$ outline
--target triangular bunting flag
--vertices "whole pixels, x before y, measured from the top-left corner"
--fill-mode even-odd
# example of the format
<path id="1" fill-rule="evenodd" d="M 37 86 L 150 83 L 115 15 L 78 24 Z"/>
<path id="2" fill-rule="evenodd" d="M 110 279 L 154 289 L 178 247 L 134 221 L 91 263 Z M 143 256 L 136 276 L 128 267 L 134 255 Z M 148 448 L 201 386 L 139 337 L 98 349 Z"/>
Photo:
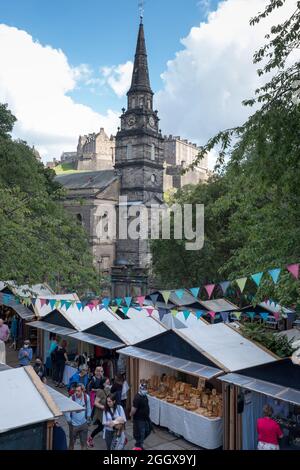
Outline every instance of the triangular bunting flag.
<path id="1" fill-rule="evenodd" d="M 126 306 L 127 307 L 122 307 L 122 310 L 125 316 L 127 316 L 128 312 L 130 307 Z"/>
<path id="2" fill-rule="evenodd" d="M 274 283 L 276 284 L 278 281 L 281 271 L 281 269 L 277 268 L 278 269 L 273 269 L 268 271 L 268 272 L 272 278 Z"/>
<path id="3" fill-rule="evenodd" d="M 234 312 L 235 315 L 238 320 L 240 320 L 242 313 L 243 312 Z"/>
<path id="4" fill-rule="evenodd" d="M 159 295 L 157 294 L 151 294 L 150 297 L 151 300 L 154 306 L 155 306 Z"/>
<path id="5" fill-rule="evenodd" d="M 200 310 L 198 310 L 195 312 L 196 316 L 196 317 L 198 320 L 203 316 L 204 312 Z"/>
<path id="6" fill-rule="evenodd" d="M 138 296 L 137 299 L 137 301 L 141 308 L 142 307 L 143 307 L 145 299 L 145 296 Z"/>
<path id="7" fill-rule="evenodd" d="M 124 299 L 127 306 L 128 307 L 130 307 L 132 301 L 132 297 L 125 297 Z"/>
<path id="8" fill-rule="evenodd" d="M 252 321 L 255 315 L 255 312 L 254 312 L 248 311 L 250 312 L 246 312 L 247 314 L 251 319 Z"/>
<path id="9" fill-rule="evenodd" d="M 76 305 L 78 309 L 78 310 L 82 310 L 83 308 L 83 306 L 81 302 L 77 302 Z"/>
<path id="10" fill-rule="evenodd" d="M 112 299 L 108 298 L 104 298 L 103 300 L 102 298 L 102 303 L 104 307 L 105 308 L 107 309 L 108 308 L 110 304 L 110 300 Z"/>
<path id="11" fill-rule="evenodd" d="M 237 283 L 239 288 L 241 292 L 242 293 L 245 287 L 247 281 L 247 277 L 242 278 L 236 279 L 236 283 Z"/>
<path id="12" fill-rule="evenodd" d="M 62 309 L 65 305 L 66 303 L 66 301 L 65 300 L 62 300 L 60 301 L 61 305 L 60 305 Z"/>
<path id="13" fill-rule="evenodd" d="M 274 312 L 273 314 L 274 318 L 278 321 L 280 317 L 280 313 L 278 312 Z"/>
<path id="14" fill-rule="evenodd" d="M 52 310 L 54 310 L 56 306 L 56 301 L 55 299 L 51 299 L 49 302 L 49 304 Z"/>
<path id="15" fill-rule="evenodd" d="M 263 272 L 258 272 L 260 273 L 256 273 L 252 275 L 251 276 L 252 280 L 254 281 L 257 286 L 259 286 L 263 275 Z"/>
<path id="16" fill-rule="evenodd" d="M 216 313 L 212 311 L 210 311 L 209 310 L 208 315 L 210 315 L 212 319 L 213 318 L 216 316 Z"/>
<path id="17" fill-rule="evenodd" d="M 116 313 L 119 308 L 118 306 L 112 306 L 110 307 L 113 312 Z"/>
<path id="18" fill-rule="evenodd" d="M 171 291 L 160 291 L 162 295 L 166 305 L 167 303 L 168 305 L 168 301 L 170 297 Z"/>
<path id="19" fill-rule="evenodd" d="M 215 287 L 215 284 L 210 284 L 205 286 L 204 286 L 210 300 L 212 294 Z"/>
<path id="20" fill-rule="evenodd" d="M 299 277 L 299 263 L 295 264 L 292 264 L 288 266 L 287 265 L 287 269 L 297 280 Z"/>
<path id="21" fill-rule="evenodd" d="M 226 323 L 228 320 L 229 316 L 229 312 L 221 312 L 221 316 L 224 323 Z"/>
<path id="22" fill-rule="evenodd" d="M 224 281 L 219 284 L 222 290 L 223 294 L 224 295 L 225 295 L 230 285 L 230 281 Z"/>
<path id="23" fill-rule="evenodd" d="M 46 306 L 46 299 L 39 299 L 40 301 L 41 309 L 45 304 Z"/>
<path id="24" fill-rule="evenodd" d="M 185 318 L 185 320 L 187 320 L 191 312 L 187 310 L 185 310 L 184 309 L 183 314 Z"/>
<path id="25" fill-rule="evenodd" d="M 184 290 L 183 289 L 179 289 L 175 291 L 176 296 L 181 300 L 182 299 L 184 294 Z"/>
<path id="26" fill-rule="evenodd" d="M 178 312 L 177 310 L 173 309 L 172 308 L 171 313 L 175 318 Z"/>
<path id="27" fill-rule="evenodd" d="M 121 306 L 122 302 L 123 299 L 121 298 L 115 298 L 114 301 L 117 305 L 119 308 Z"/>
<path id="28" fill-rule="evenodd" d="M 147 311 L 149 316 L 151 316 L 153 313 L 154 309 L 150 307 L 149 307 L 145 309 L 147 310 L 145 311 Z"/>
<path id="29" fill-rule="evenodd" d="M 91 303 L 90 302 L 87 306 L 90 310 L 91 311 L 96 307 Z"/>
<path id="30" fill-rule="evenodd" d="M 55 308 L 60 308 L 61 301 L 57 300 L 55 303 Z"/>
<path id="31" fill-rule="evenodd" d="M 168 311 L 167 310 L 167 309 L 160 308 L 158 309 L 159 315 L 160 320 L 162 320 L 164 316 L 165 315 L 166 315 Z"/>
<path id="32" fill-rule="evenodd" d="M 269 315 L 269 313 L 267 312 L 261 312 L 260 315 L 263 320 L 266 321 Z"/>
<path id="33" fill-rule="evenodd" d="M 65 303 L 66 309 L 66 311 L 71 307 L 72 303 L 70 301 L 66 301 Z"/>
<path id="34" fill-rule="evenodd" d="M 193 287 L 195 288 L 190 288 L 190 290 L 193 296 L 197 298 L 199 293 L 200 288 L 198 287 Z"/>

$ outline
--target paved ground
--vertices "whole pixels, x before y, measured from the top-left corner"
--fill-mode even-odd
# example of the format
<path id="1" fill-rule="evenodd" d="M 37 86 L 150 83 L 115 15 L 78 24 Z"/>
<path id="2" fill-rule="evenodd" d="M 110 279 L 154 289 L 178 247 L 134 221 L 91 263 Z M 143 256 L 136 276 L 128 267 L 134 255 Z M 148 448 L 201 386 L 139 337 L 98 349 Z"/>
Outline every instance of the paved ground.
<path id="1" fill-rule="evenodd" d="M 164 428 L 155 426 L 154 431 L 147 439 L 144 444 L 145 450 L 200 450 L 202 449 L 173 434 Z M 18 366 L 17 352 L 8 347 L 6 350 L 6 361 L 9 366 L 14 367 Z M 128 439 L 128 443 L 126 447 L 129 450 L 133 448 L 135 443 L 133 436 L 132 424 L 129 420 L 126 425 L 126 434 Z M 101 432 L 94 438 L 95 446 L 92 450 L 106 450 L 105 442 Z M 69 431 L 67 423 L 64 417 L 59 419 L 59 423 L 64 429 L 68 437 Z M 67 395 L 66 389 L 55 389 Z M 80 444 L 76 441 L 75 450 L 80 449 Z M 48 385 L 55 387 L 51 380 L 49 380 Z M 96 427 L 92 426 L 91 425 L 90 432 Z"/>

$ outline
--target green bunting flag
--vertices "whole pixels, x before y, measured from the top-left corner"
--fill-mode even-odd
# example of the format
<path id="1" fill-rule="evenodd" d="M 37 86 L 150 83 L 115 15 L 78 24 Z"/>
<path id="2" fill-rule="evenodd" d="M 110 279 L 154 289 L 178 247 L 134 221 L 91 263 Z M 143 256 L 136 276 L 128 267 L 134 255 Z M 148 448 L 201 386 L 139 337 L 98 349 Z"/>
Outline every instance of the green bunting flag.
<path id="1" fill-rule="evenodd" d="M 245 287 L 247 281 L 247 277 L 242 278 L 236 279 L 236 283 L 237 283 L 239 288 L 241 292 L 242 293 Z"/>
<path id="2" fill-rule="evenodd" d="M 166 305 L 167 304 L 168 304 L 169 299 L 171 294 L 171 291 L 160 291 L 162 295 Z"/>
<path id="3" fill-rule="evenodd" d="M 177 310 L 173 309 L 172 308 L 171 313 L 175 318 L 178 312 Z"/>

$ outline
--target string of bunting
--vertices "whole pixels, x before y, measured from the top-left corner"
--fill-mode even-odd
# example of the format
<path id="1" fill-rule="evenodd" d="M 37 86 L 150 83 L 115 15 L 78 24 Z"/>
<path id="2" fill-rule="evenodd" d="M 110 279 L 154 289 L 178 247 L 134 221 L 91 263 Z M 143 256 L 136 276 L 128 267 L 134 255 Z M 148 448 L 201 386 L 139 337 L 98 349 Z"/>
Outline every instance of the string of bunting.
<path id="1" fill-rule="evenodd" d="M 135 298 L 128 296 L 121 298 L 106 298 L 80 302 L 75 300 L 63 300 L 28 297 L 24 298 L 11 294 L 3 293 L 2 298 L 3 304 L 8 305 L 13 302 L 21 303 L 28 307 L 32 305 L 34 307 L 38 299 L 41 308 L 48 304 L 52 310 L 64 308 L 67 312 L 71 307 L 82 311 L 87 307 L 90 311 L 110 308 L 115 313 L 120 308 L 126 317 L 131 306 L 137 310 L 146 309 L 149 316 L 151 316 L 161 294 L 165 304 L 165 309 L 159 309 L 161 319 L 167 312 L 175 316 L 178 314 L 178 310 L 172 309 L 173 305 L 168 303 L 173 290 L 162 290 L 157 293 L 150 294 L 150 298 L 152 302 L 153 306 L 144 306 L 146 296 L 139 296 Z M 203 289 L 207 298 L 210 299 L 217 286 L 221 288 L 223 295 L 234 293 L 229 288 L 236 282 L 241 294 L 244 292 L 247 282 L 252 281 L 258 289 L 264 276 L 267 273 L 271 278 L 274 284 L 277 284 L 283 269 L 279 268 L 275 268 L 263 272 L 259 272 L 230 281 L 225 281 L 213 284 L 213 283 L 202 286 L 189 288 L 190 292 L 195 299 L 199 299 L 199 294 Z M 300 263 L 295 263 L 286 266 L 286 270 L 296 279 L 299 279 L 299 269 Z M 216 312 L 204 310 L 192 310 L 198 319 L 205 315 L 215 318 Z M 185 289 L 176 289 L 174 292 L 178 299 L 182 300 L 186 291 Z M 187 320 L 192 311 L 187 310 L 183 310 L 184 319 Z M 248 311 L 243 313 L 253 319 L 256 312 Z M 228 320 L 229 313 L 227 312 L 220 313 L 224 321 Z M 260 314 L 262 319 L 265 320 L 269 314 L 264 312 Z M 276 302 L 272 300 L 268 300 L 270 306 L 276 307 Z M 240 319 L 242 312 L 234 312 L 237 319 Z M 274 316 L 277 320 L 280 314 L 275 312 Z"/>

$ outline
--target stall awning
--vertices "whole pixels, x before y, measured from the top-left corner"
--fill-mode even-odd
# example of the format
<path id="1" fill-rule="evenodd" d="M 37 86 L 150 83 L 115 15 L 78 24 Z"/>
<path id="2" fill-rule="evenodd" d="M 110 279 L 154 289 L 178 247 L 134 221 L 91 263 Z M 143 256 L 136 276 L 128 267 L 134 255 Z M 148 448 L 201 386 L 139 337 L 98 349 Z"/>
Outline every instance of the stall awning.
<path id="1" fill-rule="evenodd" d="M 35 316 L 35 314 L 28 308 L 22 304 L 17 302 L 13 300 L 6 301 L 7 296 L 4 294 L 0 293 L 0 304 L 2 304 L 13 309 L 21 318 L 28 321 L 32 320 Z"/>
<path id="2" fill-rule="evenodd" d="M 80 332 L 70 335 L 70 336 L 80 341 L 81 341 L 108 349 L 112 350 L 120 348 L 126 345 L 122 344 L 124 343 L 119 342 L 109 339 L 91 334 Z"/>
<path id="3" fill-rule="evenodd" d="M 79 412 L 84 410 L 84 408 L 70 398 L 57 391 L 51 387 L 47 385 L 46 386 L 46 387 L 50 395 L 58 407 L 63 413 L 70 412 Z"/>
<path id="4" fill-rule="evenodd" d="M 262 380 L 256 379 L 238 374 L 230 373 L 219 378 L 219 380 L 223 382 L 232 384 L 246 389 L 252 391 L 266 395 L 272 397 L 276 399 L 281 400 L 300 405 L 300 391 L 290 388 L 268 382 Z"/>
<path id="5" fill-rule="evenodd" d="M 59 326 L 49 323 L 42 321 L 34 321 L 27 324 L 31 327 L 32 327 L 40 329 L 64 336 L 66 336 L 70 335 L 76 331 L 77 330 L 67 328 L 65 327 Z"/>
<path id="6" fill-rule="evenodd" d="M 143 360 L 155 363 L 161 365 L 183 372 L 200 377 L 206 379 L 210 379 L 224 372 L 223 371 L 214 367 L 206 366 L 200 364 L 171 356 L 155 352 L 150 351 L 136 347 L 130 346 L 119 351 L 121 354 Z"/>

